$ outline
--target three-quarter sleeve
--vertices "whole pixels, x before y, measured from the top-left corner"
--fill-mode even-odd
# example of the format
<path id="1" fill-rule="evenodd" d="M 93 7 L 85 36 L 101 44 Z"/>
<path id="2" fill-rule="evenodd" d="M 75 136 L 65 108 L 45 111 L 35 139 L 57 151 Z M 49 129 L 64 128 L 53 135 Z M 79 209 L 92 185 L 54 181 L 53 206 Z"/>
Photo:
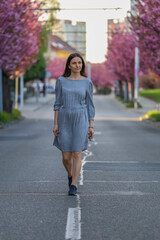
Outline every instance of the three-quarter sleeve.
<path id="1" fill-rule="evenodd" d="M 93 84 L 91 80 L 89 83 L 88 89 L 87 87 L 86 100 L 87 108 L 88 112 L 88 116 L 89 120 L 94 120 L 95 112 L 95 107 L 93 101 Z"/>
<path id="2" fill-rule="evenodd" d="M 62 89 L 60 79 L 57 79 L 55 89 L 55 93 L 56 97 L 53 109 L 55 110 L 59 110 L 62 104 Z"/>

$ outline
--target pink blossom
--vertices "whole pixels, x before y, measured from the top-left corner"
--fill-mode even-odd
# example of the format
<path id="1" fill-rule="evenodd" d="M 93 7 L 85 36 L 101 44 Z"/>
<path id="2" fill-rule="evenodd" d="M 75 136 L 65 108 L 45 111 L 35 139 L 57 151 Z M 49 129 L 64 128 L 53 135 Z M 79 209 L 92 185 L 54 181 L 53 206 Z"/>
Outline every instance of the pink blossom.
<path id="1" fill-rule="evenodd" d="M 133 34 L 127 33 L 116 33 L 118 34 L 114 34 L 109 44 L 109 48 L 106 57 L 107 61 L 105 63 L 107 69 L 110 74 L 110 77 L 114 80 L 129 81 L 133 81 L 134 77 L 134 62 L 135 50 L 136 42 L 135 37 Z"/>
<path id="2" fill-rule="evenodd" d="M 137 15 L 132 15 L 131 20 L 132 29 L 136 34 L 139 38 L 139 45 L 141 53 L 143 53 L 143 57 L 147 68 L 154 72 L 158 75 L 160 75 L 160 22 L 160 1 L 158 0 L 137 0 L 137 2 L 135 6 L 135 10 L 137 13 Z"/>
<path id="3" fill-rule="evenodd" d="M 109 72 L 108 72 L 104 63 L 99 63 L 101 64 L 92 64 L 91 67 L 91 78 L 93 82 L 93 84 L 97 87 L 103 87 L 110 88 L 113 84 L 113 82 L 111 78 L 110 77 Z"/>
<path id="4" fill-rule="evenodd" d="M 65 68 L 66 60 L 67 59 L 61 58 L 55 57 L 57 58 L 55 58 L 49 62 L 48 66 L 47 67 L 47 72 L 48 70 L 51 74 L 50 78 L 54 78 L 56 79 L 63 74 Z"/>
<path id="5" fill-rule="evenodd" d="M 5 70 L 15 75 L 20 75 L 24 73 L 26 69 L 28 69 L 37 58 L 36 55 L 38 54 L 41 43 L 40 35 L 41 33 L 42 27 L 38 19 L 40 15 L 31 11 L 27 11 L 26 8 L 32 8 L 33 5 L 38 7 L 39 5 L 34 2 L 30 0 L 0 0 L 0 43 L 1 41 L 0 48 L 0 67 Z"/>

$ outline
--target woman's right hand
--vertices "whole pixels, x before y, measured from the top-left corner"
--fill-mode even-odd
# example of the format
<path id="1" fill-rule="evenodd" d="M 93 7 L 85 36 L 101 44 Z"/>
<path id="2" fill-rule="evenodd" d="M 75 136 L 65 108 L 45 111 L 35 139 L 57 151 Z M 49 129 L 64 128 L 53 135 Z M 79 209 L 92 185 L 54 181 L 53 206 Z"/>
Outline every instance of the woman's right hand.
<path id="1" fill-rule="evenodd" d="M 53 132 L 56 137 L 58 134 L 58 125 L 54 125 L 54 127 Z"/>

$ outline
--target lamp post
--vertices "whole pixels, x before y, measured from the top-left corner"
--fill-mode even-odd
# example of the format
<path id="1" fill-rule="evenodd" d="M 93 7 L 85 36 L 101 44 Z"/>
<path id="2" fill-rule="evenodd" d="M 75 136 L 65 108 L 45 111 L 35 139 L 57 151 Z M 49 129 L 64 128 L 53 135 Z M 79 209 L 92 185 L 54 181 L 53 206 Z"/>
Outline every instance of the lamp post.
<path id="1" fill-rule="evenodd" d="M 139 39 L 137 35 L 136 39 L 137 41 L 136 40 L 135 55 L 135 62 L 134 77 L 135 86 L 134 91 L 134 108 L 138 108 L 139 96 L 139 77 L 140 61 L 140 52 L 138 47 L 138 43 Z M 130 0 L 131 10 L 130 9 L 131 14 L 135 16 L 136 17 L 137 15 L 137 11 L 136 13 L 134 6 L 135 8 L 136 0 Z"/>
<path id="2" fill-rule="evenodd" d="M 135 99 L 134 100 L 134 109 L 135 107 L 137 110 L 138 107 L 139 98 L 138 100 L 139 97 L 139 76 L 140 60 L 140 55 L 138 46 L 136 46 L 135 49 L 135 82 L 134 95 Z M 137 39 L 138 41 L 138 36 Z"/>

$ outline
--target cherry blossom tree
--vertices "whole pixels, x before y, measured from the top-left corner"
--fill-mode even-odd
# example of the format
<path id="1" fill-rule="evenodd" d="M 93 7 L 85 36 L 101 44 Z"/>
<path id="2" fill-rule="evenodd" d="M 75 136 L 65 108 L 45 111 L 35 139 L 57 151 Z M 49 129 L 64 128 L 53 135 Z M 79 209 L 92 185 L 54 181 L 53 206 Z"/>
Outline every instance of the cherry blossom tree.
<path id="1" fill-rule="evenodd" d="M 143 58 L 148 68 L 159 76 L 160 76 L 160 13 L 159 15 L 160 7 L 160 1 L 158 0 L 137 0 L 135 5 L 134 14 L 132 14 L 131 19 L 131 23 L 132 29 L 136 34 L 138 36 L 139 40 L 140 51 L 143 52 Z"/>
<path id="2" fill-rule="evenodd" d="M 0 67 L 3 72 L 3 102 L 4 104 L 3 109 L 10 112 L 11 111 L 10 102 L 10 81 L 9 77 L 11 73 L 14 76 L 19 76 L 23 74 L 31 65 L 37 61 L 37 57 L 41 43 L 40 35 L 42 27 L 39 21 L 39 14 L 27 9 L 39 7 L 36 1 L 28 0 L 1 0 L 0 3 Z"/>
<path id="3" fill-rule="evenodd" d="M 97 64 L 92 64 L 91 67 L 91 78 L 93 82 L 93 83 L 97 88 L 99 87 L 108 88 L 112 87 L 113 83 L 112 79 L 110 77 L 109 72 L 108 72 L 104 63 L 101 63 Z"/>
<path id="4" fill-rule="evenodd" d="M 130 82 L 132 87 L 132 102 L 134 98 L 134 66 L 135 46 L 136 42 L 135 37 L 133 34 L 129 33 L 116 33 L 118 34 L 114 34 L 109 44 L 109 48 L 106 56 L 107 60 L 105 63 L 106 67 L 110 73 L 110 75 L 114 80 L 118 80 L 120 84 L 120 88 L 122 91 L 122 84 L 124 81 L 127 85 L 127 91 L 128 89 L 128 82 Z"/>
<path id="5" fill-rule="evenodd" d="M 40 35 L 42 27 L 38 19 L 40 14 L 36 14 L 32 11 L 26 10 L 26 9 L 38 7 L 36 1 L 26 0 L 2 0 L 0 3 L 0 38 L 1 42 L 0 47 L 0 65 L 2 69 L 8 72 L 12 72 L 15 75 L 21 75 L 31 65 L 36 62 L 36 54 L 38 53 L 40 46 Z"/>
<path id="6" fill-rule="evenodd" d="M 66 60 L 67 59 L 61 58 L 56 57 L 50 61 L 47 67 L 47 72 L 48 70 L 51 74 L 50 78 L 54 78 L 56 79 L 63 74 L 65 68 Z"/>

